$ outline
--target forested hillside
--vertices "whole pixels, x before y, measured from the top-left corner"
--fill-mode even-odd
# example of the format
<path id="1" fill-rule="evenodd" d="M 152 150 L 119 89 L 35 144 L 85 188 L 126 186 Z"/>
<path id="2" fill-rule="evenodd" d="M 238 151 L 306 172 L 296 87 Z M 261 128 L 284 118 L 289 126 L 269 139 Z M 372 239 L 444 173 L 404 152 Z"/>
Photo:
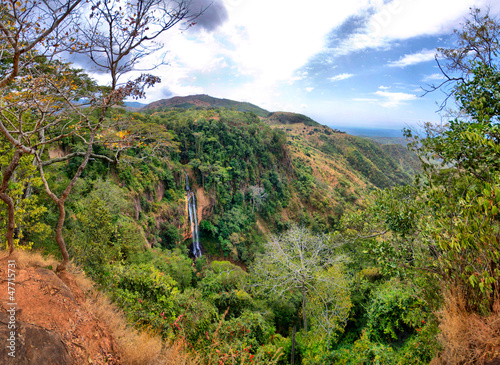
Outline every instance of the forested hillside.
<path id="1" fill-rule="evenodd" d="M 133 322 L 152 328 L 171 339 L 180 335 L 208 359 L 251 358 L 265 363 L 279 357 L 279 363 L 287 363 L 292 351 L 291 333 L 302 307 L 299 298 L 292 296 L 283 303 L 272 297 L 262 297 L 254 287 L 248 268 L 265 249 L 269 237 L 299 225 L 319 235 L 334 233 L 344 213 L 363 205 L 362 198 L 369 190 L 411 182 L 411 175 L 402 171 L 397 162 L 375 143 L 315 124 L 296 122 L 269 126 L 254 113 L 215 108 L 199 107 L 188 109 L 154 109 L 140 114 L 114 108 L 109 116 L 113 120 L 120 120 L 119 129 L 112 123 L 98 135 L 89 161 L 67 202 L 63 233 L 73 265 L 78 265 L 109 294 Z M 59 256 L 60 252 L 51 232 L 58 220 L 56 211 L 43 191 L 41 182 L 30 165 L 34 160 L 25 155 L 16 175 L 20 189 L 9 191 L 17 199 L 24 194 L 23 186 L 30 184 L 29 212 L 20 206 L 16 211 L 16 248 L 30 248 Z M 77 153 L 85 148 L 80 139 L 69 135 L 44 152 L 43 159 L 55 161 L 44 170 L 53 191 L 62 191 L 83 159 Z M 186 204 L 186 178 L 196 197 L 202 256 L 193 261 L 191 223 Z M 4 143 L 4 166 L 8 164 L 12 149 Z M 299 361 L 302 351 L 297 343 L 293 356 Z M 345 296 L 344 311 L 349 309 L 349 299 Z"/>

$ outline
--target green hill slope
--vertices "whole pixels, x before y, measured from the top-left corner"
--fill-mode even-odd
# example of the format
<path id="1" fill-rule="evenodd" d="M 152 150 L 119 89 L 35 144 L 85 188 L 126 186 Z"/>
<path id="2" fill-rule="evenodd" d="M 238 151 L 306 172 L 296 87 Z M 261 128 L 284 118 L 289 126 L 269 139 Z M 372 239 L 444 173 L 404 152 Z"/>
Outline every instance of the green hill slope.
<path id="1" fill-rule="evenodd" d="M 310 118 L 304 115 L 295 113 L 283 112 L 272 112 L 265 120 L 266 123 L 271 125 L 282 124 L 303 124 L 307 126 L 319 126 L 321 125 Z"/>

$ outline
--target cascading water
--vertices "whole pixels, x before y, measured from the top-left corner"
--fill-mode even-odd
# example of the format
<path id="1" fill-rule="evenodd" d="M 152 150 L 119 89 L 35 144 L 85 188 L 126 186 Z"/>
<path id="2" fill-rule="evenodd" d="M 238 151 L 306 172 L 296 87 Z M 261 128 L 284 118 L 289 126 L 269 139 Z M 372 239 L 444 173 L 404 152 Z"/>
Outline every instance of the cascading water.
<path id="1" fill-rule="evenodd" d="M 189 217 L 191 225 L 192 238 L 193 242 L 193 254 L 196 258 L 201 257 L 202 253 L 201 254 L 201 249 L 199 241 L 198 228 L 197 211 L 196 204 L 196 200 L 194 192 L 190 190 L 188 176 L 186 172 L 186 190 L 188 202 L 188 209 Z"/>

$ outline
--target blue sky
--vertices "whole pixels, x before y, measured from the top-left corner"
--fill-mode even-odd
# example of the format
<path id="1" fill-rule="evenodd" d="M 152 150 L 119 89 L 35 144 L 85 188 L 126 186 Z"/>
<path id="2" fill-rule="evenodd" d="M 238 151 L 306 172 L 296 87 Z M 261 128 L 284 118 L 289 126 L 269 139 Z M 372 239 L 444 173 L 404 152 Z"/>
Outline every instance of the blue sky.
<path id="1" fill-rule="evenodd" d="M 149 91 L 145 103 L 167 97 L 199 94 L 250 102 L 272 111 L 282 110 L 306 114 L 321 123 L 334 127 L 349 126 L 391 128 L 399 129 L 405 126 L 429 121 L 440 122 L 442 116 L 435 111 L 445 96 L 438 92 L 421 97 L 426 84 L 439 82 L 441 77 L 434 58 L 436 48 L 453 46 L 453 29 L 460 28 L 472 5 L 483 9 L 490 8 L 490 15 L 500 15 L 500 3 L 492 0 L 310 0 L 306 1 L 284 0 L 216 0 L 197 25 L 185 31 L 171 30 L 163 37 L 168 63 L 153 72 L 162 77 L 162 83 Z M 153 60 L 144 60 L 145 65 Z"/>

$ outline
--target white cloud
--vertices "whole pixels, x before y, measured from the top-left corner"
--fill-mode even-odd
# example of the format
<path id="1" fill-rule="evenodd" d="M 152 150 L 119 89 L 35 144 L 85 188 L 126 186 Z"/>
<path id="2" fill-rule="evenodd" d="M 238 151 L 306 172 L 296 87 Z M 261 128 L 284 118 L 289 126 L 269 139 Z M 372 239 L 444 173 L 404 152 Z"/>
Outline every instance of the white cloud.
<path id="1" fill-rule="evenodd" d="M 414 37 L 447 33 L 461 23 L 472 5 L 484 8 L 487 0 L 364 0 L 340 1 L 311 0 L 306 4 L 301 0 L 221 0 L 226 4 L 228 15 L 227 21 L 211 33 L 201 30 L 197 32 L 172 30 L 161 40 L 168 51 L 169 66 L 152 71 L 163 79 L 162 84 L 148 91 L 148 101 L 153 101 L 162 95 L 161 88 L 167 89 L 175 95 L 202 93 L 239 100 L 246 100 L 270 110 L 293 110 L 298 108 L 303 99 L 321 98 L 320 91 L 328 94 L 329 90 L 320 89 L 313 82 L 320 76 L 311 65 L 310 74 L 303 71 L 316 54 L 326 54 L 327 37 L 331 31 L 353 16 L 365 15 L 366 25 L 338 44 L 326 57 L 333 63 L 328 65 L 330 73 L 340 73 L 330 78 L 331 82 L 339 82 L 355 75 L 336 70 L 337 54 L 347 54 L 362 50 L 388 48 L 399 41 Z M 371 80 L 360 78 L 357 71 L 351 71 L 356 72 L 357 90 L 367 87 L 361 95 L 370 97 L 353 99 L 353 110 L 345 114 L 346 118 L 360 110 L 360 102 L 381 102 L 383 106 L 393 108 L 417 98 L 408 88 L 399 93 L 389 93 L 389 88 L 370 84 Z M 294 95 L 298 89 L 288 87 L 296 81 L 301 91 L 308 91 L 315 87 L 315 93 Z M 154 58 L 144 62 L 142 66 L 146 68 L 154 62 Z M 410 62 L 409 54 L 396 62 Z M 500 10 L 500 2 L 495 2 L 492 7 Z M 326 102 L 322 100 L 314 108 L 318 108 Z M 315 16 L 306 13 L 313 8 Z M 309 107 L 312 113 L 312 101 L 308 100 Z M 375 95 L 367 94 L 378 89 Z M 369 115 L 374 114 L 371 106 Z"/>
<path id="2" fill-rule="evenodd" d="M 306 71 L 302 71 L 304 72 L 299 72 L 294 76 L 293 76 L 288 80 L 289 82 L 289 84 L 291 84 L 296 81 L 299 81 L 304 79 L 308 76 L 308 72 Z"/>
<path id="3" fill-rule="evenodd" d="M 347 79 L 353 76 L 354 76 L 354 74 L 344 73 L 337 75 L 327 79 L 334 82 L 336 81 L 339 81 Z"/>
<path id="4" fill-rule="evenodd" d="M 228 8 L 229 15 L 228 20 L 218 31 L 224 34 L 230 42 L 229 56 L 237 66 L 240 73 L 255 80 L 266 80 L 269 87 L 275 87 L 277 82 L 285 80 L 291 82 L 299 80 L 302 75 L 295 73 L 315 55 L 324 49 L 327 36 L 333 28 L 341 24 L 348 17 L 357 12 L 365 5 L 366 0 L 357 0 L 346 2 L 342 4 L 327 3 L 323 0 L 310 0 L 307 5 L 307 9 L 321 9 L 312 16 L 306 15 L 303 1 L 293 0 L 253 0 L 251 1 L 240 1 L 235 5 Z"/>
<path id="5" fill-rule="evenodd" d="M 435 74 L 428 75 L 423 78 L 422 81 L 426 82 L 435 81 L 439 81 L 444 79 L 444 78 L 443 74 L 439 73 L 433 73 Z"/>
<path id="6" fill-rule="evenodd" d="M 400 92 L 394 92 L 380 91 L 375 92 L 374 94 L 385 98 L 385 101 L 381 102 L 381 106 L 388 108 L 394 108 L 399 106 L 403 104 L 408 101 L 416 100 L 417 96 L 413 94 L 404 93 Z"/>
<path id="7" fill-rule="evenodd" d="M 172 30 L 164 34 L 160 41 L 165 44 L 168 55 L 169 66 L 160 68 L 154 72 L 164 79 L 161 87 L 167 86 L 174 93 L 204 88 L 206 92 L 215 93 L 207 83 L 212 73 L 226 80 L 231 77 L 234 81 L 233 85 L 215 85 L 218 90 L 234 98 L 239 95 L 247 100 L 262 100 L 264 96 L 271 96 L 286 82 L 290 84 L 308 77 L 307 71 L 298 71 L 314 56 L 325 48 L 327 36 L 333 28 L 342 24 L 344 20 L 365 6 L 367 0 L 352 0 L 341 5 L 330 3 L 325 4 L 324 0 L 310 0 L 306 7 L 313 9 L 322 9 L 313 17 L 304 13 L 304 2 L 297 0 L 254 0 L 250 1 L 236 0 L 224 0 L 228 14 L 227 21 L 211 33 L 201 29 L 194 32 Z M 186 73 L 199 76 L 196 83 L 190 82 L 181 87 L 186 80 Z M 146 68 L 155 62 L 155 57 L 142 61 L 142 68 Z M 155 89 L 148 93 L 148 100 L 153 100 Z M 224 69 L 224 77 L 219 71 Z"/>
<path id="8" fill-rule="evenodd" d="M 308 92 L 310 92 L 314 90 L 314 87 L 306 87 L 305 91 L 306 90 Z"/>
<path id="9" fill-rule="evenodd" d="M 423 50 L 417 53 L 411 54 L 407 54 L 401 57 L 398 61 L 390 62 L 389 65 L 391 67 L 404 67 L 434 60 L 436 52 L 435 50 Z"/>
<path id="10" fill-rule="evenodd" d="M 421 36 L 442 34 L 449 33 L 459 25 L 468 13 L 471 6 L 476 6 L 480 8 L 486 8 L 492 2 L 488 0 L 396 0 L 389 1 L 373 0 L 367 3 L 364 11 L 358 14 L 366 16 L 366 26 L 339 44 L 332 52 L 336 55 L 344 55 L 366 49 L 389 49 L 394 41 L 407 39 Z M 498 4 L 491 6 L 499 8 Z"/>
<path id="11" fill-rule="evenodd" d="M 391 88 L 386 86 L 381 85 L 378 89 L 383 90 L 387 90 Z"/>
<path id="12" fill-rule="evenodd" d="M 379 101 L 379 99 L 369 98 L 353 98 L 352 100 L 357 102 L 361 102 L 370 103 L 372 104 Z"/>

